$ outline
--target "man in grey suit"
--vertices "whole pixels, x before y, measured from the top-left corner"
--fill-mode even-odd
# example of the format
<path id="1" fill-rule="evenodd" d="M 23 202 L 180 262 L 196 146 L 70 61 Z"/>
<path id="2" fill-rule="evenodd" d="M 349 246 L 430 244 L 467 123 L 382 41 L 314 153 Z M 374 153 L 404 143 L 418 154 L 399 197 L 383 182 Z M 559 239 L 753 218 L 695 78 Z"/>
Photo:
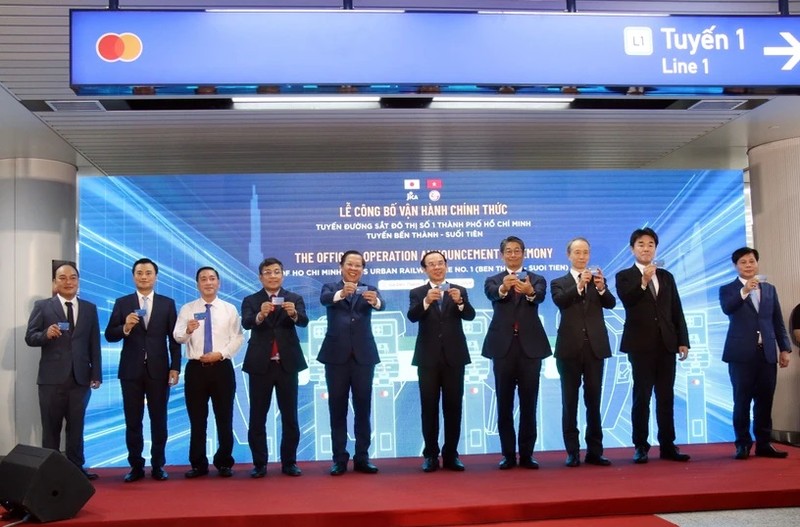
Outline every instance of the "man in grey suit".
<path id="1" fill-rule="evenodd" d="M 84 469 L 84 425 L 85 413 L 90 397 L 90 388 L 97 389 L 102 383 L 99 323 L 96 306 L 90 302 L 76 298 L 79 285 L 79 275 L 75 264 L 67 263 L 57 268 L 54 273 L 53 285 L 54 297 L 36 301 L 28 322 L 25 339 L 29 346 L 42 348 L 37 379 L 42 426 L 42 447 L 60 451 L 60 440 L 62 425 L 66 422 L 66 457 L 81 470 L 90 481 L 99 476 Z"/>
<path id="2" fill-rule="evenodd" d="M 586 412 L 586 463 L 603 466 L 612 464 L 603 454 L 603 438 L 600 407 L 604 360 L 612 355 L 603 315 L 603 309 L 612 309 L 616 304 L 616 299 L 606 286 L 606 281 L 600 268 L 590 271 L 587 267 L 590 257 L 590 245 L 586 239 L 578 237 L 570 241 L 567 246 L 567 255 L 572 267 L 566 275 L 551 281 L 552 297 L 561 314 L 554 353 L 560 377 L 562 394 L 562 431 L 567 455 L 566 466 L 575 467 L 580 465 L 579 431 L 577 425 L 579 390 L 583 383 Z"/>

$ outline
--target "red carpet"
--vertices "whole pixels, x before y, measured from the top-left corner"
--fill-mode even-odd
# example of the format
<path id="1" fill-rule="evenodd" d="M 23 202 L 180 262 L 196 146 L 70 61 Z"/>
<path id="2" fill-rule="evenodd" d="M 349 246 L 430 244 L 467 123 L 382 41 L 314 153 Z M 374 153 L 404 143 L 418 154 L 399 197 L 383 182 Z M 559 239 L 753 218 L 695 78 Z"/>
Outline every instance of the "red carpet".
<path id="1" fill-rule="evenodd" d="M 614 464 L 610 467 L 581 466 L 573 469 L 563 466 L 564 452 L 537 452 L 542 469 L 534 471 L 517 468 L 509 471 L 497 471 L 498 455 L 465 456 L 466 473 L 444 471 L 428 474 L 420 472 L 421 459 L 375 459 L 381 473 L 372 476 L 350 472 L 340 477 L 328 476 L 329 462 L 302 462 L 303 477 L 291 478 L 280 474 L 278 465 L 270 464 L 268 477 L 257 481 L 249 478 L 250 465 L 238 464 L 233 479 L 222 479 L 212 475 L 194 480 L 183 479 L 184 466 L 167 467 L 172 479 L 161 483 L 148 479 L 127 485 L 121 481 L 126 469 L 99 469 L 100 479 L 95 482 L 96 494 L 69 524 L 74 526 L 103 527 L 140 525 L 144 522 L 163 521 L 165 527 L 195 527 L 202 517 L 204 527 L 248 527 L 259 525 L 334 527 L 433 526 L 501 525 L 505 522 L 531 522 L 535 526 L 566 527 L 618 525 L 666 527 L 672 524 L 649 515 L 658 513 L 733 509 L 800 506 L 800 449 L 788 447 L 790 458 L 782 460 L 755 458 L 744 461 L 734 461 L 732 444 L 690 445 L 681 449 L 693 456 L 689 464 L 658 460 L 658 447 L 651 450 L 651 462 L 645 466 L 631 463 L 632 449 L 612 449 L 605 452 Z"/>

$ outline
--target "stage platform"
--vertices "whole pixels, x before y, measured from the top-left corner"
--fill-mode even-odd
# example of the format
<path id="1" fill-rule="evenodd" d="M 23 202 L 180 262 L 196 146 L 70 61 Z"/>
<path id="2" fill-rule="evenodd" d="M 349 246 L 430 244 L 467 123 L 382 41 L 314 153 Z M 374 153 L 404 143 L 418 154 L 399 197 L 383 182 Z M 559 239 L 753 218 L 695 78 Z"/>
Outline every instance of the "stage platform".
<path id="1" fill-rule="evenodd" d="M 249 478 L 250 464 L 236 464 L 234 478 L 218 478 L 213 468 L 209 476 L 187 481 L 183 476 L 186 466 L 167 466 L 171 479 L 160 483 L 149 478 L 125 485 L 122 480 L 127 468 L 94 469 L 101 477 L 94 482 L 97 492 L 75 518 L 61 522 L 75 527 L 155 526 L 161 521 L 165 527 L 246 527 L 268 525 L 283 527 L 307 526 L 322 527 L 444 526 L 497 525 L 513 522 L 515 526 L 616 526 L 667 527 L 673 524 L 651 515 L 659 513 L 800 506 L 800 448 L 778 446 L 789 451 L 789 459 L 769 459 L 753 457 L 745 461 L 734 461 L 732 444 L 684 445 L 680 449 L 693 457 L 688 464 L 658 460 L 658 447 L 653 447 L 648 465 L 632 464 L 633 448 L 608 449 L 605 453 L 614 464 L 609 467 L 585 466 L 565 468 L 563 451 L 536 452 L 540 470 L 514 469 L 506 471 L 497 470 L 498 454 L 462 456 L 467 471 L 459 473 L 443 470 L 428 474 L 421 472 L 421 458 L 373 459 L 381 470 L 376 476 L 350 472 L 337 478 L 328 475 L 329 462 L 300 462 L 303 475 L 297 478 L 281 475 L 279 465 L 269 464 L 267 478 L 256 480 Z"/>

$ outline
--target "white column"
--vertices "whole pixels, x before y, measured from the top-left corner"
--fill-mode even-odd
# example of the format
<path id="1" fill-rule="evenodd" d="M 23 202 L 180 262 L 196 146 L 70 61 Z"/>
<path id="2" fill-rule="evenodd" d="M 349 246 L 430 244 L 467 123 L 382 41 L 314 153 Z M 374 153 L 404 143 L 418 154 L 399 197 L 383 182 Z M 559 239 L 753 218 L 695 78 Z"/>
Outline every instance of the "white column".
<path id="1" fill-rule="evenodd" d="M 760 255 L 760 273 L 768 275 L 769 279 L 777 288 L 787 328 L 790 332 L 789 319 L 792 310 L 800 301 L 800 138 L 792 138 L 754 147 L 748 153 L 750 170 L 754 244 Z M 794 346 L 789 367 L 778 370 L 778 380 L 773 408 L 773 429 L 787 431 L 800 431 L 800 406 L 797 401 L 800 394 L 800 358 Z"/>
<path id="2" fill-rule="evenodd" d="M 3 252 L 0 258 L 0 273 L 6 288 L 12 289 L 0 303 L 0 398 L 7 411 L 0 412 L 0 455 L 4 455 L 18 443 L 41 446 L 41 426 L 36 379 L 40 354 L 39 349 L 27 347 L 24 340 L 28 317 L 34 301 L 51 295 L 52 289 L 51 261 L 55 259 L 76 260 L 77 214 L 76 167 L 57 161 L 37 159 L 0 159 L 0 246 Z"/>

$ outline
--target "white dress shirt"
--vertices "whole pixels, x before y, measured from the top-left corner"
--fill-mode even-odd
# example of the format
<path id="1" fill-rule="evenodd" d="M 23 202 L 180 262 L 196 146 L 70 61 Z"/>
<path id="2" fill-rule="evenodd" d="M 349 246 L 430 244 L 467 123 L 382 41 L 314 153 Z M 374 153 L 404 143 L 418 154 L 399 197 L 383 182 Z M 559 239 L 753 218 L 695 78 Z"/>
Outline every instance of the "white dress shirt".
<path id="1" fill-rule="evenodd" d="M 216 297 L 211 303 L 211 312 L 213 352 L 221 352 L 223 360 L 232 358 L 238 353 L 244 340 L 240 316 L 235 306 Z M 174 338 L 181 344 L 186 344 L 184 354 L 187 359 L 198 360 L 203 355 L 204 337 L 204 321 L 200 320 L 200 326 L 190 334 L 186 333 L 188 322 L 194 318 L 195 313 L 205 313 L 207 301 L 200 298 L 181 306 L 173 334 Z"/>

